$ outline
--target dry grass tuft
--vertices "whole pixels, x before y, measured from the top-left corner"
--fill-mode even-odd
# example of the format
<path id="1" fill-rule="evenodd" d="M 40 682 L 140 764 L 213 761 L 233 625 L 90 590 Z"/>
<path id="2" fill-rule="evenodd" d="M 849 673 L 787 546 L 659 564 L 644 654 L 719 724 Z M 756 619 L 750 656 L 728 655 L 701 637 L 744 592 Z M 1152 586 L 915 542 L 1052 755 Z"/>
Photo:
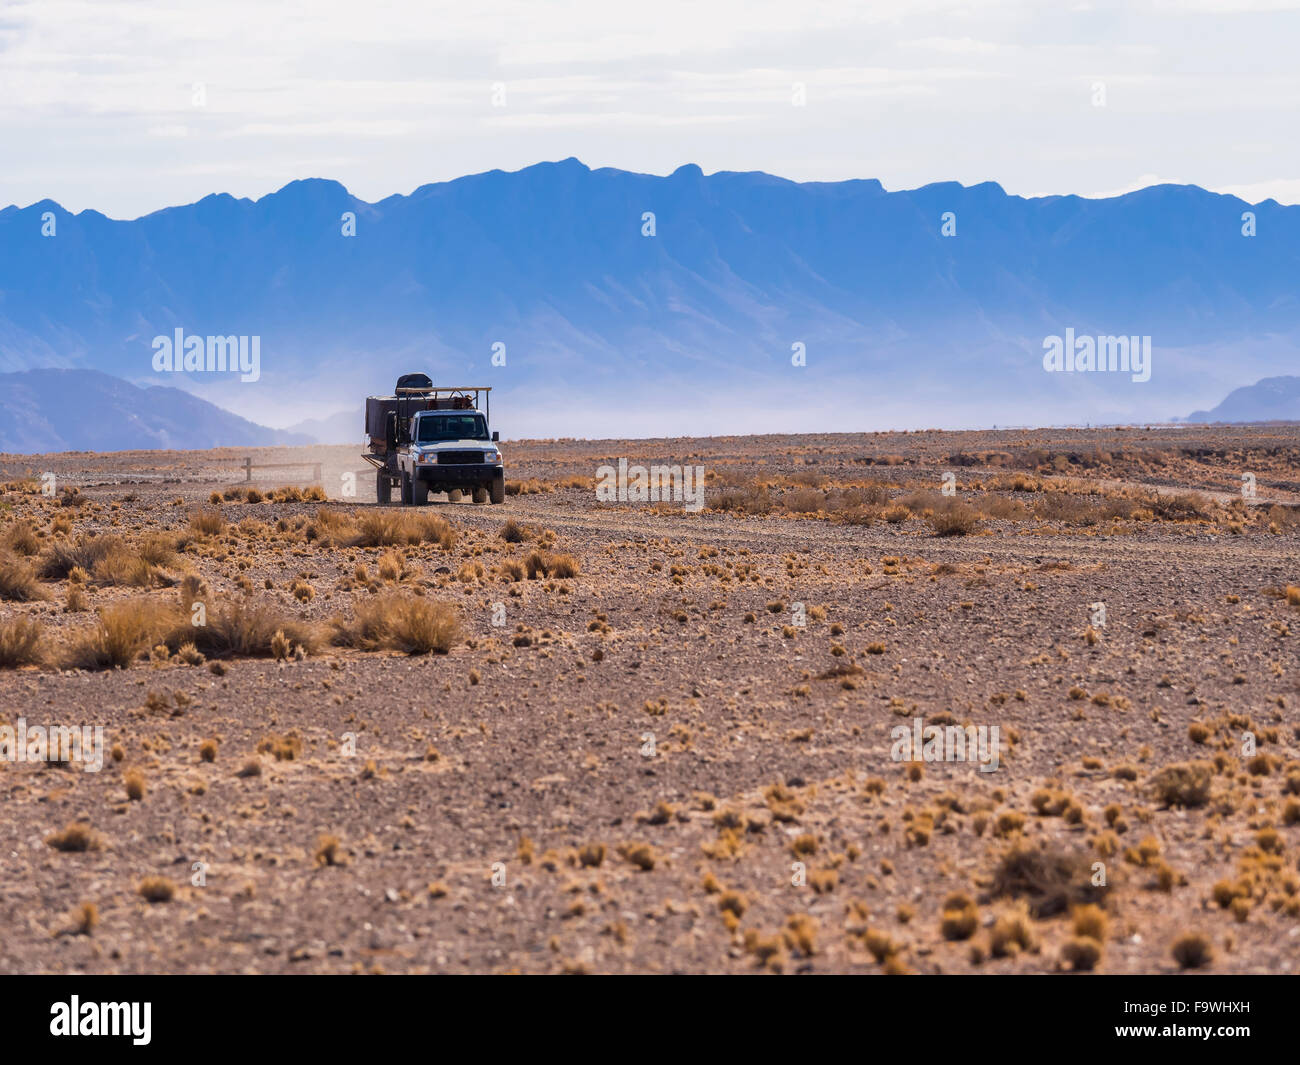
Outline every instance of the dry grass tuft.
<path id="1" fill-rule="evenodd" d="M 146 782 L 143 772 L 136 767 L 127 771 L 124 775 L 124 784 L 128 799 L 132 801 L 141 801 L 146 793 Z"/>
<path id="2" fill-rule="evenodd" d="M 85 902 L 75 908 L 70 915 L 70 924 L 67 930 L 67 934 L 78 935 L 90 935 L 99 922 L 99 914 L 95 903 Z"/>
<path id="3" fill-rule="evenodd" d="M 1075 937 L 1066 941 L 1061 947 L 1061 958 L 1075 972 L 1085 972 L 1092 971 L 1100 961 L 1102 950 L 1101 946 L 1096 940 L 1089 937 Z"/>
<path id="4" fill-rule="evenodd" d="M 201 509 L 191 516 L 189 524 L 190 531 L 196 536 L 201 537 L 215 536 L 225 532 L 227 525 L 226 520 L 219 511 L 208 509 Z"/>
<path id="5" fill-rule="evenodd" d="M 175 885 L 171 880 L 160 876 L 151 876 L 143 879 L 140 883 L 137 890 L 139 895 L 151 904 L 171 902 L 175 894 Z"/>
<path id="6" fill-rule="evenodd" d="M 193 626 L 188 611 L 176 621 L 166 634 L 166 643 L 174 649 L 191 642 L 198 651 L 209 657 L 275 657 L 274 639 L 278 632 L 287 641 L 291 650 L 301 649 L 306 653 L 315 653 L 322 644 L 322 636 L 317 627 L 282 612 L 277 605 L 269 603 L 247 603 L 238 601 L 227 604 L 219 610 L 208 614 L 206 625 Z"/>
<path id="7" fill-rule="evenodd" d="M 1022 952 L 1032 952 L 1038 949 L 1038 940 L 1030 917 L 1023 905 L 1013 911 L 1002 914 L 995 922 L 990 932 L 990 952 L 994 958 L 1013 957 Z"/>
<path id="8" fill-rule="evenodd" d="M 106 555 L 122 546 L 120 538 L 111 535 L 94 537 L 82 535 L 75 544 L 64 541 L 54 543 L 38 565 L 38 575 L 44 579 L 65 579 L 75 568 L 87 573 L 92 571 L 96 563 Z"/>
<path id="9" fill-rule="evenodd" d="M 88 826 L 74 821 L 61 830 L 46 837 L 45 843 L 58 851 L 69 853 L 78 853 L 101 850 L 103 845 L 102 838 Z"/>
<path id="10" fill-rule="evenodd" d="M 1155 797 L 1167 807 L 1178 806 L 1192 808 L 1202 806 L 1208 801 L 1215 770 L 1214 764 L 1207 761 L 1195 761 L 1175 764 L 1164 768 L 1150 778 L 1148 784 Z"/>
<path id="11" fill-rule="evenodd" d="M 958 501 L 929 515 L 927 521 L 936 537 L 963 536 L 975 531 L 978 525 L 979 514 L 966 503 Z"/>
<path id="12" fill-rule="evenodd" d="M 574 556 L 538 550 L 533 550 L 525 558 L 523 563 L 529 580 L 534 580 L 540 576 L 564 579 L 576 577 L 581 569 Z"/>
<path id="13" fill-rule="evenodd" d="M 330 834 L 321 834 L 317 840 L 314 853 L 314 860 L 317 867 L 336 866 L 344 864 L 344 860 L 341 850 L 341 842 L 338 837 Z"/>
<path id="14" fill-rule="evenodd" d="M 509 519 L 503 525 L 497 535 L 507 543 L 517 544 L 524 542 L 527 537 L 527 531 L 515 519 Z"/>
<path id="15" fill-rule="evenodd" d="M 42 648 L 42 629 L 39 623 L 23 617 L 16 617 L 6 620 L 0 620 L 0 669 L 11 669 L 29 665 L 41 665 L 44 659 Z"/>
<path id="16" fill-rule="evenodd" d="M 30 563 L 12 558 L 0 557 L 0 600 L 19 602 L 32 602 L 44 600 L 49 596 L 37 581 L 34 568 Z"/>
<path id="17" fill-rule="evenodd" d="M 459 609 L 453 605 L 419 597 L 391 594 L 358 605 L 353 621 L 349 624 L 335 618 L 333 640 L 336 645 L 354 647 L 366 650 L 397 650 L 408 654 L 447 653 L 465 638 Z"/>
<path id="18" fill-rule="evenodd" d="M 61 667 L 87 670 L 126 669 L 144 652 L 157 644 L 162 633 L 174 623 L 172 612 L 164 605 L 145 599 L 137 599 L 113 604 L 102 609 L 94 625 L 73 635 L 61 656 Z"/>
<path id="19" fill-rule="evenodd" d="M 1016 844 L 1003 854 L 994 871 L 992 893 L 997 896 L 1024 900 L 1031 915 L 1039 920 L 1064 912 L 1077 903 L 1095 902 L 1104 897 L 1104 889 L 1091 886 L 1091 864 L 1087 856 L 1050 848 L 1038 849 L 1026 844 Z"/>
<path id="20" fill-rule="evenodd" d="M 1199 932 L 1186 932 L 1173 942 L 1171 949 L 1173 959 L 1184 969 L 1193 969 L 1202 967 L 1213 959 L 1214 954 L 1212 946 L 1208 938 Z"/>
<path id="21" fill-rule="evenodd" d="M 448 522 L 437 515 L 402 510 L 375 510 L 364 513 L 356 524 L 356 530 L 346 542 L 348 546 L 371 547 L 384 547 L 436 543 L 445 550 L 450 550 L 455 544 L 457 535 Z"/>

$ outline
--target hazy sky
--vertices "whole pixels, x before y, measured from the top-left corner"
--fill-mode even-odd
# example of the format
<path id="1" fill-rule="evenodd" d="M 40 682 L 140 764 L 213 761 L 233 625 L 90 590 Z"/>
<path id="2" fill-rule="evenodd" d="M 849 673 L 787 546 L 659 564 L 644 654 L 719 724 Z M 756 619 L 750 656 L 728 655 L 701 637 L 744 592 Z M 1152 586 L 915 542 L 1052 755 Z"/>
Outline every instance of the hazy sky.
<path id="1" fill-rule="evenodd" d="M 54 198 L 73 210 L 93 207 L 115 217 L 131 217 L 218 191 L 257 198 L 298 177 L 332 177 L 368 201 L 467 173 L 576 156 L 588 164 L 666 174 L 687 161 L 715 170 L 760 169 L 803 181 L 875 176 L 894 190 L 942 180 L 997 181 L 1012 193 L 1107 195 L 1159 181 L 1191 182 L 1246 197 L 1300 203 L 1300 0 L 1144 0 L 1076 4 L 1014 0 L 663 0 L 635 4 L 613 0 L 477 0 L 473 3 L 237 0 L 0 0 L 0 205 Z"/>

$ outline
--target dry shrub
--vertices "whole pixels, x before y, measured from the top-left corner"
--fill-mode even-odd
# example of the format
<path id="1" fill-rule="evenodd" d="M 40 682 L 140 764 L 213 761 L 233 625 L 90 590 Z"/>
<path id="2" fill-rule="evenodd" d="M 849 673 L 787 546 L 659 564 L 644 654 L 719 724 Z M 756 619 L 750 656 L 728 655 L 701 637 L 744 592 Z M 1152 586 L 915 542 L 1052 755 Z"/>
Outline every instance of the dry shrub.
<path id="1" fill-rule="evenodd" d="M 188 611 L 178 618 L 166 634 L 165 642 L 173 651 L 188 643 L 208 657 L 275 657 L 274 639 L 279 632 L 292 649 L 300 648 L 306 653 L 313 653 L 321 647 L 322 637 L 316 627 L 282 612 L 276 604 L 232 602 L 209 614 L 205 625 L 193 626 Z"/>
<path id="2" fill-rule="evenodd" d="M 227 522 L 219 511 L 204 508 L 197 511 L 190 517 L 189 528 L 194 535 L 202 537 L 219 535 L 226 530 Z"/>
<path id="3" fill-rule="evenodd" d="M 377 565 L 377 573 L 381 580 L 396 582 L 400 580 L 404 572 L 405 566 L 405 560 L 399 552 L 390 549 L 381 556 Z"/>
<path id="4" fill-rule="evenodd" d="M 175 884 L 165 877 L 157 876 L 143 878 L 138 887 L 138 894 L 150 903 L 165 903 L 171 901 L 175 894 Z"/>
<path id="5" fill-rule="evenodd" d="M 523 563 L 529 580 L 533 580 L 540 576 L 564 579 L 576 577 L 580 569 L 579 563 L 572 555 L 533 550 L 525 558 Z"/>
<path id="6" fill-rule="evenodd" d="M 339 837 L 329 834 L 322 834 L 317 841 L 314 856 L 315 864 L 320 867 L 342 865 L 344 856 L 340 853 L 341 843 Z"/>
<path id="7" fill-rule="evenodd" d="M 159 575 L 156 567 L 139 553 L 136 547 L 117 542 L 94 563 L 92 574 L 97 583 L 107 586 L 120 586 L 146 588 L 152 586 Z"/>
<path id="8" fill-rule="evenodd" d="M 373 510 L 365 513 L 357 522 L 356 531 L 347 541 L 347 546 L 382 547 L 412 545 L 428 542 L 436 544 L 449 551 L 456 542 L 456 533 L 448 522 L 437 515 L 403 510 Z"/>
<path id="9" fill-rule="evenodd" d="M 745 514 L 768 514 L 772 508 L 772 499 L 765 485 L 757 482 L 749 482 L 742 485 L 724 490 L 711 498 L 709 502 L 710 509 Z"/>
<path id="10" fill-rule="evenodd" d="M 552 484 L 542 481 L 537 478 L 530 478 L 526 481 L 506 481 L 505 490 L 507 495 L 518 495 L 539 494 L 552 492 L 556 489 Z"/>
<path id="11" fill-rule="evenodd" d="M 160 603 L 139 599 L 117 603 L 103 608 L 93 626 L 75 633 L 65 647 L 61 663 L 64 668 L 99 670 L 118 668 L 126 669 L 143 652 L 160 642 L 159 637 L 175 622 L 174 611 Z"/>
<path id="12" fill-rule="evenodd" d="M 1172 956 L 1182 969 L 1192 969 L 1201 967 L 1213 959 L 1213 948 L 1208 938 L 1199 932 L 1186 932 L 1173 942 L 1171 950 Z"/>
<path id="13" fill-rule="evenodd" d="M 951 896 L 945 901 L 941 915 L 940 931 L 945 939 L 951 941 L 961 941 L 971 938 L 978 926 L 979 916 L 973 901 L 966 896 Z"/>
<path id="14" fill-rule="evenodd" d="M 968 535 L 978 526 L 978 514 L 972 507 L 961 501 L 952 502 L 948 505 L 932 513 L 927 520 L 935 536 L 939 537 Z"/>
<path id="15" fill-rule="evenodd" d="M 1161 520 L 1176 521 L 1186 521 L 1209 518 L 1210 514 L 1211 504 L 1207 498 L 1199 493 L 1181 493 L 1173 495 L 1153 494 L 1144 500 L 1145 505 Z"/>
<path id="16" fill-rule="evenodd" d="M 3 542 L 6 547 L 16 554 L 24 556 L 32 556 L 38 554 L 41 544 L 34 525 L 28 518 L 13 523 L 4 535 Z"/>
<path id="17" fill-rule="evenodd" d="M 1087 937 L 1075 937 L 1066 941 L 1061 947 L 1061 959 L 1067 963 L 1073 972 L 1085 972 L 1093 970 L 1100 960 L 1102 951 L 1101 945 L 1094 939 Z"/>
<path id="18" fill-rule="evenodd" d="M 175 561 L 177 549 L 177 538 L 164 533 L 153 533 L 143 537 L 133 545 L 133 549 L 146 561 L 155 566 L 169 566 Z"/>
<path id="19" fill-rule="evenodd" d="M 191 573 L 184 576 L 179 583 L 179 592 L 182 611 L 189 615 L 194 602 L 199 601 L 206 602 L 210 594 L 210 590 L 207 584 L 196 574 Z"/>
<path id="20" fill-rule="evenodd" d="M 826 499 L 823 493 L 813 488 L 803 488 L 784 494 L 779 501 L 784 509 L 792 513 L 816 513 L 826 505 Z"/>
<path id="21" fill-rule="evenodd" d="M 498 533 L 499 537 L 506 542 L 515 544 L 522 543 L 527 537 L 527 533 L 524 527 L 513 519 L 509 519 L 501 528 Z"/>
<path id="22" fill-rule="evenodd" d="M 51 546 L 38 567 L 39 576 L 45 579 L 64 579 L 75 567 L 90 573 L 99 560 L 122 545 L 119 537 L 107 535 L 97 537 L 81 536 L 75 544 L 64 542 L 56 542 Z"/>
<path id="23" fill-rule="evenodd" d="M 47 599 L 47 594 L 37 581 L 33 566 L 29 563 L 12 558 L 0 557 L 0 600 L 20 602 L 32 602 Z"/>
<path id="24" fill-rule="evenodd" d="M 277 762 L 300 760 L 303 750 L 303 743 L 300 735 L 295 731 L 285 735 L 274 733 L 269 734 L 259 741 L 256 750 L 258 754 L 271 754 Z"/>
<path id="25" fill-rule="evenodd" d="M 1200 807 L 1208 801 L 1215 770 L 1213 763 L 1206 761 L 1194 761 L 1169 765 L 1149 778 L 1148 784 L 1156 798 L 1167 806 Z"/>
<path id="26" fill-rule="evenodd" d="M 1034 514 L 1039 520 L 1067 524 L 1089 526 L 1097 524 L 1107 517 L 1110 508 L 1097 500 L 1084 496 L 1062 491 L 1052 491 L 1043 494 L 1034 504 Z"/>
<path id="27" fill-rule="evenodd" d="M 38 622 L 22 617 L 16 617 L 8 620 L 0 620 L 0 669 L 9 668 L 16 668 L 27 665 L 40 665 L 43 660 L 43 654 L 40 647 L 42 630 Z"/>
<path id="28" fill-rule="evenodd" d="M 144 798 L 147 789 L 144 774 L 137 767 L 127 771 L 124 775 L 124 785 L 129 801 L 140 801 Z"/>
<path id="29" fill-rule="evenodd" d="M 1013 957 L 1021 952 L 1032 952 L 1037 950 L 1038 942 L 1032 920 L 1023 905 L 999 916 L 990 932 L 990 952 L 995 958 Z"/>
<path id="30" fill-rule="evenodd" d="M 350 515 L 325 506 L 316 512 L 313 522 L 307 527 L 307 539 L 319 541 L 324 547 L 343 542 L 355 533 L 355 523 Z"/>
<path id="31" fill-rule="evenodd" d="M 1102 901 L 1105 889 L 1091 885 L 1091 863 L 1088 856 L 1052 848 L 1037 849 L 1027 844 L 1017 844 L 1004 853 L 994 870 L 992 892 L 994 896 L 1024 900 L 1032 917 L 1040 919 L 1064 912 L 1076 904 Z"/>
<path id="32" fill-rule="evenodd" d="M 46 844 L 61 852 L 78 853 L 102 849 L 103 843 L 102 838 L 87 825 L 75 822 L 67 825 L 62 831 L 53 833 L 45 838 Z"/>
<path id="33" fill-rule="evenodd" d="M 1095 905 L 1089 904 L 1074 907 L 1071 912 L 1071 922 L 1075 936 L 1093 939 L 1100 943 L 1105 941 L 1109 922 L 1104 910 Z"/>
<path id="34" fill-rule="evenodd" d="M 421 597 L 390 594 L 359 605 L 351 624 L 335 618 L 333 640 L 336 645 L 355 647 L 365 650 L 395 650 L 409 654 L 446 653 L 464 638 L 460 612 L 455 606 Z"/>
<path id="35" fill-rule="evenodd" d="M 99 922 L 99 915 L 97 907 L 94 903 L 87 902 L 81 904 L 70 913 L 70 924 L 67 930 L 67 934 L 80 935 L 90 935 Z"/>

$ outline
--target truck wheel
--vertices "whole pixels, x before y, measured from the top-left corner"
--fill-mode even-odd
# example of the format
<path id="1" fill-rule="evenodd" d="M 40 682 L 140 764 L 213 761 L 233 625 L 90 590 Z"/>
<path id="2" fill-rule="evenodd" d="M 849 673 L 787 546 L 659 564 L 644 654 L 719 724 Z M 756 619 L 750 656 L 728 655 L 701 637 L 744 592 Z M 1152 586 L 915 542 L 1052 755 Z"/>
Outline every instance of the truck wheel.
<path id="1" fill-rule="evenodd" d="M 483 504 L 487 502 L 489 497 L 489 493 L 487 487 L 479 485 L 474 487 L 472 496 L 474 504 Z"/>
<path id="2" fill-rule="evenodd" d="M 503 472 L 495 476 L 490 488 L 490 499 L 492 504 L 502 504 L 505 500 L 505 484 Z"/>
<path id="3" fill-rule="evenodd" d="M 451 503 L 458 503 L 462 501 L 463 495 L 462 491 L 459 489 L 450 489 L 447 493 L 448 501 Z"/>
<path id="4" fill-rule="evenodd" d="M 404 470 L 401 475 L 401 503 L 409 506 L 412 502 L 412 483 L 409 475 Z"/>
<path id="5" fill-rule="evenodd" d="M 391 502 L 391 482 L 386 472 L 381 470 L 376 472 L 376 496 L 378 505 L 389 505 Z"/>
<path id="6" fill-rule="evenodd" d="M 428 501 L 429 491 L 429 483 L 423 480 L 415 479 L 412 484 L 413 494 L 413 502 L 417 505 L 426 505 Z"/>

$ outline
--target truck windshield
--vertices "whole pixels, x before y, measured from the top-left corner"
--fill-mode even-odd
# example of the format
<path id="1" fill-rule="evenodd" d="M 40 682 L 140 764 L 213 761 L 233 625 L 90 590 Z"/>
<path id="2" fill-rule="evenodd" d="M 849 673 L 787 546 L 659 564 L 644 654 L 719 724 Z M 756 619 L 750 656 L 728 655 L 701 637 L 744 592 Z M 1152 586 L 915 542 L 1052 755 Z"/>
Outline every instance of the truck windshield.
<path id="1" fill-rule="evenodd" d="M 419 417 L 416 437 L 417 443 L 427 443 L 465 439 L 482 440 L 487 441 L 489 437 L 484 417 L 480 414 L 426 414 Z"/>

